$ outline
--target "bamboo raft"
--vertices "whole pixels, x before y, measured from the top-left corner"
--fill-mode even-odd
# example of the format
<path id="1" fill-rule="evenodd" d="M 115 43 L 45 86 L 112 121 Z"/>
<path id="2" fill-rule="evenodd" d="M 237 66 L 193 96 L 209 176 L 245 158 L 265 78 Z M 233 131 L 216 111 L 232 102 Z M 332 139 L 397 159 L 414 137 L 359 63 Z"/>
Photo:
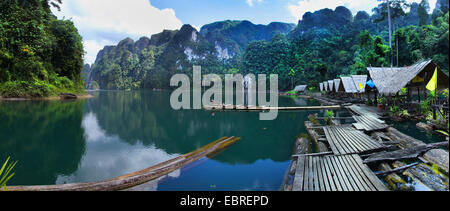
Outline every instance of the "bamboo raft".
<path id="1" fill-rule="evenodd" d="M 335 155 L 356 154 L 364 153 L 379 150 L 387 148 L 376 141 L 361 131 L 359 131 L 351 127 L 345 126 L 328 126 L 323 128 L 330 147 Z"/>
<path id="2" fill-rule="evenodd" d="M 292 107 L 275 107 L 257 106 L 253 106 L 233 105 L 227 105 L 224 104 L 220 105 L 206 105 L 202 107 L 206 110 L 224 110 L 245 111 L 259 111 L 280 110 L 290 111 L 299 110 L 326 110 L 339 109 L 343 108 L 339 105 L 323 106 L 312 106 Z"/>
<path id="3" fill-rule="evenodd" d="M 109 191 L 122 190 L 142 184 L 168 174 L 184 166 L 200 159 L 206 156 L 211 157 L 221 152 L 242 138 L 239 137 L 223 137 L 192 152 L 182 155 L 178 157 L 139 171 L 100 182 L 83 183 L 37 186 L 8 186 L 7 191 Z"/>
<path id="4" fill-rule="evenodd" d="M 294 180 L 293 191 L 386 191 L 388 190 L 370 169 L 367 165 L 364 164 L 359 156 L 354 154 L 352 155 L 342 155 L 338 156 L 334 155 L 328 156 L 299 156 Z"/>

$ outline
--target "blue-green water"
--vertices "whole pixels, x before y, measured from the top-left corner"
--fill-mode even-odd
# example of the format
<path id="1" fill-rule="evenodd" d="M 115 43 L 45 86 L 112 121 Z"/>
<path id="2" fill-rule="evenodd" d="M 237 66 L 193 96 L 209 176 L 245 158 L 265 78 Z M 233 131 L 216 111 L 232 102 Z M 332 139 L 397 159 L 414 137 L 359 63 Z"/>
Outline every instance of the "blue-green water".
<path id="1" fill-rule="evenodd" d="M 277 119 L 273 121 L 260 121 L 258 112 L 215 112 L 200 110 L 173 110 L 169 104 L 170 92 L 137 91 L 133 92 L 113 91 L 92 92 L 95 98 L 70 102 L 48 101 L 0 102 L 0 160 L 5 160 L 8 155 L 19 162 L 15 169 L 15 175 L 8 185 L 40 185 L 100 181 L 136 171 L 189 152 L 224 136 L 239 136 L 243 139 L 220 154 L 210 159 L 206 158 L 172 173 L 168 176 L 134 188 L 138 190 L 278 190 L 289 165 L 295 139 L 300 133 L 305 133 L 304 122 L 312 111 L 280 112 Z M 279 106 L 310 105 L 317 105 L 317 101 L 279 97 Z"/>

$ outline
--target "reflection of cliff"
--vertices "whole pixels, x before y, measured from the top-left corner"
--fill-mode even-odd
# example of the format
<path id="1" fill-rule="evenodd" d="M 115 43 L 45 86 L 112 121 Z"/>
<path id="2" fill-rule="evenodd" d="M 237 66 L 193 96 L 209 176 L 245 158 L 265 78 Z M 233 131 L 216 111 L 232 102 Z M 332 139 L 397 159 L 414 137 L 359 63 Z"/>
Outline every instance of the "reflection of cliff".
<path id="1" fill-rule="evenodd" d="M 281 112 L 275 121 L 259 121 L 259 113 L 235 112 L 216 112 L 213 117 L 211 112 L 200 110 L 184 110 L 176 111 L 171 108 L 169 102 L 170 92 L 157 92 L 142 91 L 138 92 L 100 92 L 98 98 L 88 100 L 86 112 L 93 112 L 97 118 L 100 126 L 109 135 L 117 135 L 122 140 L 131 144 L 141 143 L 146 146 L 154 146 L 165 151 L 169 154 L 183 154 L 194 150 L 223 136 L 239 136 L 243 139 L 213 159 L 229 163 L 252 163 L 260 159 L 271 159 L 275 161 L 284 161 L 289 160 L 296 136 L 304 130 L 303 122 L 307 119 L 307 114 L 303 112 L 297 112 L 289 113 Z"/>
<path id="2" fill-rule="evenodd" d="M 78 165 L 85 150 L 85 144 L 81 125 L 84 103 L 84 101 L 67 102 L 48 101 L 44 102 L 0 102 L 0 160 L 4 160 L 8 155 L 14 160 L 20 161 L 14 169 L 15 174 L 9 185 L 33 185 L 54 184 L 58 175 L 63 174 L 70 174 L 77 170 Z"/>

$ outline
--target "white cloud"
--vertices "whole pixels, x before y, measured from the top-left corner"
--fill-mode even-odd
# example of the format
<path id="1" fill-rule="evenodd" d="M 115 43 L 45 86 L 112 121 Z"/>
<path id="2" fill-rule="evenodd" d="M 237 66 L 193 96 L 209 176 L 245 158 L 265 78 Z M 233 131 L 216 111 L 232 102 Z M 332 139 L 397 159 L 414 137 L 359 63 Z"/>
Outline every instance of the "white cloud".
<path id="1" fill-rule="evenodd" d="M 309 12 L 313 12 L 325 8 L 334 9 L 338 6 L 344 6 L 350 9 L 354 15 L 359 11 L 363 10 L 371 14 L 374 7 L 375 7 L 382 2 L 375 0 L 363 0 L 365 1 L 357 0 L 298 0 L 296 4 L 289 3 L 288 8 L 293 18 L 297 21 L 301 19 L 304 13 Z M 437 0 L 429 0 L 431 11 L 434 9 Z M 408 4 L 409 3 L 415 2 L 420 3 L 421 0 L 407 0 Z"/>
<path id="2" fill-rule="evenodd" d="M 146 36 L 150 37 L 153 34 L 158 33 L 166 29 L 179 29 L 183 23 L 176 17 L 174 9 L 159 9 L 151 5 L 150 1 L 146 0 L 129 0 L 125 1 L 121 0 L 79 0 L 75 1 L 63 1 L 60 12 L 54 10 L 55 15 L 59 18 L 71 18 L 83 37 L 86 51 L 85 62 L 89 63 L 93 63 L 100 46 L 107 44 L 113 44 L 127 37 L 137 39 L 142 36 Z"/>
<path id="3" fill-rule="evenodd" d="M 79 182 L 92 182 L 109 179 L 126 174 L 141 170 L 176 157 L 180 156 L 180 154 L 169 154 L 165 151 L 154 146 L 144 146 L 139 141 L 135 144 L 131 145 L 121 139 L 116 135 L 107 134 L 101 127 L 95 114 L 91 112 L 84 116 L 82 122 L 82 126 L 85 132 L 86 144 L 86 151 L 76 171 L 69 175 L 57 175 L 56 184 L 72 183 Z M 157 190 L 158 181 L 165 177 L 161 177 L 136 188 L 144 190 Z M 178 169 L 167 176 L 174 177 L 179 177 L 181 172 Z"/>
<path id="4" fill-rule="evenodd" d="M 251 7 L 255 6 L 254 5 L 254 2 L 259 3 L 260 3 L 264 0 L 246 0 L 247 4 Z"/>

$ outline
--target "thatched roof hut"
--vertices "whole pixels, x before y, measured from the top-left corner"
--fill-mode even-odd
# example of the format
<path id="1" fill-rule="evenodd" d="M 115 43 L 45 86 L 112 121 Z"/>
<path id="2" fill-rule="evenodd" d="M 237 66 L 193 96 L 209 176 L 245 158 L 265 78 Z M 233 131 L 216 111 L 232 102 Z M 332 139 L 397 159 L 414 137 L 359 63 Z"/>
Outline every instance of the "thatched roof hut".
<path id="1" fill-rule="evenodd" d="M 334 80 L 328 80 L 328 89 L 330 90 L 327 90 L 331 92 L 334 91 Z"/>
<path id="2" fill-rule="evenodd" d="M 339 92 L 339 89 L 341 84 L 341 80 L 339 79 L 334 79 L 334 90 L 335 92 Z"/>
<path id="3" fill-rule="evenodd" d="M 341 86 L 340 84 L 339 90 L 340 92 L 351 93 L 358 93 L 358 91 L 356 87 L 352 78 L 353 77 L 341 77 L 340 82 Z"/>
<path id="4" fill-rule="evenodd" d="M 405 67 L 396 68 L 372 67 L 367 68 L 369 74 L 368 77 L 372 80 L 375 85 L 376 90 L 379 94 L 384 95 L 394 95 L 399 92 L 402 88 L 407 87 L 423 87 L 427 85 L 433 75 L 437 66 L 438 72 L 438 89 L 443 89 L 449 87 L 449 77 L 431 60 L 426 61 L 420 62 L 411 66 Z M 369 88 L 367 85 L 366 87 L 368 90 Z"/>
<path id="5" fill-rule="evenodd" d="M 366 75 L 352 75 L 351 77 L 355 86 L 356 89 L 358 93 L 363 93 L 365 92 L 365 88 L 368 76 Z M 360 84 L 362 85 L 362 90 L 360 85 Z"/>
<path id="6" fill-rule="evenodd" d="M 294 90 L 296 92 L 305 92 L 307 87 L 307 85 L 298 85 L 300 86 L 296 86 Z"/>

